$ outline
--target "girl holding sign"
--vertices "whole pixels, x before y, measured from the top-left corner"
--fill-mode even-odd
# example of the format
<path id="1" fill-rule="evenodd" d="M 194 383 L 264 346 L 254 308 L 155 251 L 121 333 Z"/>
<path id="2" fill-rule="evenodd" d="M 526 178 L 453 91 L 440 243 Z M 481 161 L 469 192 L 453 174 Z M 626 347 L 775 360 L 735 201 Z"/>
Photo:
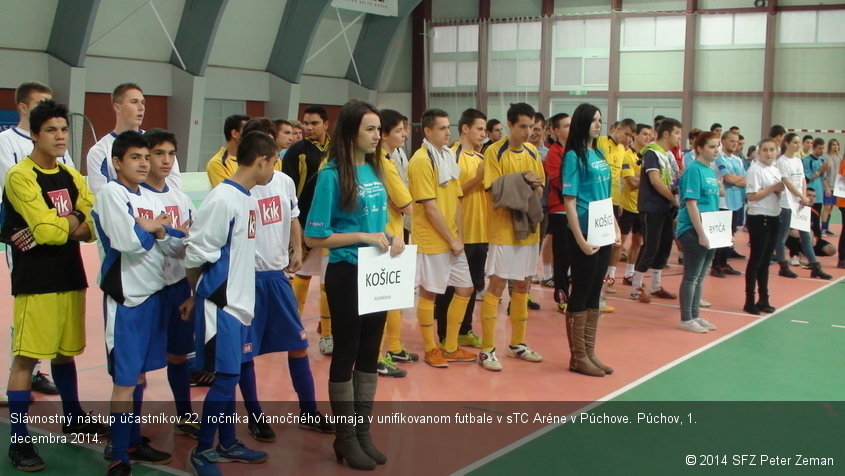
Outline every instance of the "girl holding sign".
<path id="1" fill-rule="evenodd" d="M 370 104 L 359 101 L 350 101 L 341 109 L 331 145 L 330 159 L 319 172 L 313 201 L 305 230 L 305 242 L 310 247 L 330 248 L 325 283 L 334 337 L 334 351 L 329 373 L 329 396 L 333 413 L 337 418 L 334 452 L 339 463 L 345 458 L 351 468 L 372 470 L 376 464 L 384 464 L 387 458 L 374 446 L 370 437 L 368 418 L 372 413 L 377 379 L 377 361 L 386 318 L 386 312 L 359 315 L 357 287 L 351 283 L 357 283 L 358 246 L 376 246 L 394 256 L 405 250 L 402 236 L 390 236 L 385 233 L 388 214 L 388 202 L 382 179 L 382 168 L 379 155 L 380 133 L 379 111 Z M 363 417 L 364 424 L 353 425 L 355 416 Z"/>
<path id="2" fill-rule="evenodd" d="M 704 231 L 701 214 L 719 211 L 719 181 L 712 165 L 718 156 L 720 140 L 719 136 L 713 132 L 702 132 L 697 135 L 693 145 L 696 159 L 689 164 L 681 177 L 679 187 L 681 207 L 678 214 L 676 236 L 681 244 L 684 258 L 684 272 L 679 294 L 681 315 L 681 322 L 677 327 L 682 330 L 699 333 L 706 333 L 710 330 L 716 330 L 717 327 L 699 315 L 703 281 L 715 254 L 715 249 L 711 249 L 709 240 Z"/>
<path id="3" fill-rule="evenodd" d="M 758 316 L 761 312 L 772 313 L 776 310 L 769 304 L 768 283 L 768 264 L 775 246 L 775 238 L 780 222 L 780 199 L 785 187 L 781 173 L 773 164 L 777 153 L 777 145 L 773 139 L 765 139 L 758 144 L 759 158 L 753 163 L 746 174 L 746 195 L 748 200 L 747 221 L 750 243 L 750 254 L 745 272 L 746 284 L 746 299 L 743 311 Z M 755 302 L 755 283 L 760 299 Z"/>
<path id="4" fill-rule="evenodd" d="M 571 282 L 572 290 L 568 303 L 566 328 L 571 352 L 570 370 L 587 375 L 600 377 L 612 373 L 613 369 L 603 364 L 594 354 L 598 321 L 600 314 L 600 299 L 604 275 L 608 265 L 611 245 L 595 246 L 587 241 L 588 220 L 598 219 L 588 215 L 590 202 L 610 199 L 611 171 L 596 143 L 601 131 L 601 113 L 597 107 L 585 103 L 577 107 L 573 114 L 562 168 L 564 201 L 567 214 L 567 224 L 576 245 L 572 250 Z M 620 244 L 620 231 L 612 211 L 609 215 L 615 229 L 616 245 Z"/>

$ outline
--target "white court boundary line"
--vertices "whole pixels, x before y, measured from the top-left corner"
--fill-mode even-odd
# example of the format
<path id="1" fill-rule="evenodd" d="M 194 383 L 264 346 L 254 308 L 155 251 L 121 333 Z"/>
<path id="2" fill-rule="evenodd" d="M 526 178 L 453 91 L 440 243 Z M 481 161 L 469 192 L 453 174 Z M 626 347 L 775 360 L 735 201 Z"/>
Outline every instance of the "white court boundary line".
<path id="1" fill-rule="evenodd" d="M 574 415 L 591 410 L 634 388 L 666 371 L 731 338 L 812 297 L 843 281 L 843 276 L 778 309 L 775 313 L 759 318 L 732 332 L 693 351 L 610 393 L 600 398 L 594 402 L 568 414 L 567 418 Z M 557 423 L 548 425 L 450 474 L 453 475 L 465 475 L 530 442 L 563 425 L 563 423 Z"/>

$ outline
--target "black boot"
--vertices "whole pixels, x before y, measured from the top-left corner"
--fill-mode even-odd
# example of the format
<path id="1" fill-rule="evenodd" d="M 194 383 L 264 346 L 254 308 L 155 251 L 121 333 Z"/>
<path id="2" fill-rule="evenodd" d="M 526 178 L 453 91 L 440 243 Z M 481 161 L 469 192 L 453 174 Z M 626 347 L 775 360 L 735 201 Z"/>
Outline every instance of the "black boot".
<path id="1" fill-rule="evenodd" d="M 819 262 L 815 262 L 810 264 L 811 274 L 810 273 L 811 278 L 817 278 L 825 280 L 829 280 L 833 277 L 822 270 Z"/>
<path id="2" fill-rule="evenodd" d="M 743 308 L 744 312 L 754 315 L 758 315 L 762 314 L 755 303 L 755 295 L 752 291 L 752 293 L 746 293 L 746 299 L 745 304 Z"/>
<path id="3" fill-rule="evenodd" d="M 760 291 L 760 298 L 757 302 L 756 305 L 759 311 L 770 314 L 775 312 L 776 308 L 772 307 L 769 303 L 769 299 L 768 292 Z"/>
<path id="4" fill-rule="evenodd" d="M 777 264 L 779 264 L 780 269 L 778 273 L 779 276 L 791 278 L 797 278 L 798 276 L 797 274 L 790 270 L 788 261 L 781 261 Z"/>

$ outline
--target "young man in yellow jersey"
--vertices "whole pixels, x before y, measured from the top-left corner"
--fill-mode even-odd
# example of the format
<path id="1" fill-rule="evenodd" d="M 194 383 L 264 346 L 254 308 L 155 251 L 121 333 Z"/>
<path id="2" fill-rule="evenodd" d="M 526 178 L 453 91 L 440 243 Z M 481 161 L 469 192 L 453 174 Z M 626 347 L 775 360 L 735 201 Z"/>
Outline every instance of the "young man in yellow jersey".
<path id="1" fill-rule="evenodd" d="M 450 140 L 449 118 L 445 111 L 438 109 L 429 109 L 422 114 L 421 125 L 425 136 L 422 146 L 411 157 L 408 168 L 411 195 L 414 201 L 414 211 L 412 216 L 414 241 L 418 244 L 417 267 L 418 300 L 417 314 L 425 348 L 425 362 L 436 368 L 448 367 L 448 362 L 475 361 L 476 355 L 465 351 L 458 346 L 458 332 L 471 296 L 474 290 L 464 249 L 461 198 L 464 194 L 458 181 L 460 171 L 453 153 L 448 147 Z M 437 345 L 434 332 L 434 300 L 436 295 L 444 293 L 449 285 L 455 287 L 455 294 L 447 312 L 447 325 L 446 340 L 442 351 Z"/>
<path id="2" fill-rule="evenodd" d="M 483 187 L 484 164 L 483 155 L 476 151 L 486 136 L 486 115 L 477 109 L 470 108 L 464 111 L 458 123 L 460 139 L 453 148 L 460 171 L 459 181 L 463 194 L 461 205 L 463 213 L 464 251 L 466 256 L 475 293 L 483 292 L 485 286 L 484 271 L 488 248 L 487 239 L 487 220 L 488 198 Z M 481 340 L 472 330 L 472 320 L 475 307 L 475 296 L 473 295 L 469 302 L 459 330 L 458 345 L 481 348 Z M 444 341 L 447 329 L 447 312 L 456 288 L 449 286 L 445 293 L 435 298 L 435 315 L 438 325 L 438 340 Z"/>
<path id="3" fill-rule="evenodd" d="M 510 316 L 512 331 L 508 354 L 513 357 L 532 362 L 542 362 L 542 357 L 527 346 L 525 340 L 527 322 L 528 286 L 535 269 L 539 253 L 539 227 L 535 226 L 526 238 L 516 239 L 512 213 L 508 208 L 489 209 L 488 230 L 489 249 L 486 267 L 486 272 L 490 279 L 487 292 L 482 303 L 481 313 L 482 327 L 482 351 L 479 356 L 479 365 L 488 370 L 499 371 L 502 367 L 495 354 L 495 331 L 499 301 L 508 280 L 514 280 L 514 289 L 511 295 Z M 496 181 L 513 174 L 520 174 L 539 199 L 542 195 L 545 176 L 539 152 L 528 141 L 534 120 L 535 109 L 525 103 L 512 103 L 507 113 L 509 135 L 489 146 L 485 154 L 484 171 L 484 189 L 490 191 Z"/>
<path id="4" fill-rule="evenodd" d="M 623 161 L 629 144 L 635 133 L 636 124 L 634 120 L 627 118 L 615 124 L 608 136 L 602 136 L 597 139 L 597 145 L 602 151 L 611 171 L 611 197 L 617 219 L 621 216 L 621 189 L 620 180 Z M 622 247 L 614 246 L 611 253 L 610 261 L 605 278 L 606 292 L 612 294 L 616 293 L 612 286 L 615 282 L 616 267 Z"/>
<path id="5" fill-rule="evenodd" d="M 641 226 L 637 204 L 639 195 L 639 187 L 642 164 L 642 156 L 637 152 L 644 149 L 650 142 L 653 126 L 646 124 L 636 124 L 636 132 L 630 147 L 626 152 L 622 162 L 621 177 L 622 189 L 620 199 L 620 203 L 622 210 L 621 215 L 618 220 L 622 236 L 621 241 L 624 245 L 627 235 L 631 234 L 631 241 L 628 249 L 626 270 L 623 274 L 623 278 L 626 285 L 631 285 L 636 263 L 642 243 Z M 610 262 L 615 266 L 615 262 Z"/>
<path id="6" fill-rule="evenodd" d="M 232 176 L 237 168 L 237 160 L 236 155 L 242 129 L 245 123 L 249 120 L 249 116 L 238 114 L 229 116 L 225 119 L 223 131 L 226 143 L 207 163 L 206 169 L 210 184 L 212 188 L 216 187 L 221 181 Z"/>

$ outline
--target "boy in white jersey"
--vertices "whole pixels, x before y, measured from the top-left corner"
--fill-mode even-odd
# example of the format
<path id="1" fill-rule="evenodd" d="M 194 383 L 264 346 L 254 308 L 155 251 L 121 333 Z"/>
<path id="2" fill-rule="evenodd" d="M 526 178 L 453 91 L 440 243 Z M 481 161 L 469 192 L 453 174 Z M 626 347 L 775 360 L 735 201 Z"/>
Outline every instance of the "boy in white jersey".
<path id="1" fill-rule="evenodd" d="M 87 157 L 87 164 L 88 184 L 93 193 L 97 194 L 107 182 L 116 178 L 116 172 L 111 162 L 113 144 L 118 135 L 124 131 L 130 130 L 142 132 L 141 127 L 144 118 L 145 108 L 145 100 L 143 92 L 138 84 L 130 83 L 122 83 L 115 88 L 111 96 L 113 109 L 116 117 L 116 121 L 114 129 L 99 140 L 89 151 Z M 172 171 L 167 180 L 168 185 L 178 189 L 181 185 L 181 176 L 178 162 L 175 162 Z"/>
<path id="2" fill-rule="evenodd" d="M 278 157 L 275 142 L 269 135 L 256 131 L 243 135 L 237 151 L 238 168 L 231 178 L 224 180 L 209 193 L 197 213 L 188 239 L 185 263 L 189 282 L 197 295 L 195 317 L 197 359 L 201 365 L 206 357 L 206 347 L 210 342 L 215 348 L 213 359 L 216 376 L 204 402 L 198 445 L 192 451 L 188 461 L 192 470 L 199 475 L 219 475 L 218 461 L 234 461 L 258 464 L 267 460 L 267 453 L 246 448 L 235 437 L 234 413 L 235 407 L 234 388 L 239 382 L 243 364 L 252 360 L 253 348 L 250 329 L 255 309 L 255 289 L 256 231 L 258 216 L 257 202 L 249 191 L 255 186 L 270 183 Z M 213 443 L 219 429 L 219 444 L 214 448 Z"/>
<path id="3" fill-rule="evenodd" d="M 153 448 L 141 437 L 139 424 L 128 419 L 132 414 L 140 416 L 146 372 L 163 368 L 166 362 L 165 349 L 166 323 L 164 318 L 160 291 L 165 287 L 165 256 L 177 256 L 184 252 L 184 233 L 170 227 L 172 221 L 158 197 L 139 185 L 148 177 L 150 157 L 147 140 L 137 131 L 124 131 L 114 141 L 112 162 L 116 173 L 116 179 L 104 185 L 97 197 L 93 212 L 101 253 L 100 287 L 103 291 L 106 326 L 105 335 L 109 370 L 114 382 L 112 401 L 111 463 L 108 474 L 131 474 L 130 459 L 164 465 L 172 459 L 170 454 Z"/>
<path id="4" fill-rule="evenodd" d="M 30 132 L 29 113 L 42 101 L 52 99 L 52 90 L 45 84 L 38 82 L 27 82 L 20 85 L 15 91 L 15 102 L 19 117 L 19 124 L 0 133 L 0 194 L 2 194 L 4 180 L 9 169 L 31 154 L 33 150 L 33 142 Z M 47 376 L 40 371 L 40 360 L 37 360 L 32 376 L 32 390 L 46 394 L 53 395 L 58 393 L 57 389 Z M 57 159 L 57 163 L 61 163 L 72 168 L 76 168 L 67 149 L 65 149 L 64 154 Z M 11 253 L 7 253 L 6 258 L 10 271 L 12 266 Z M 0 395 L 0 403 L 5 401 L 5 395 Z"/>
<path id="5" fill-rule="evenodd" d="M 177 257 L 166 257 L 164 271 L 166 287 L 161 291 L 167 334 L 167 370 L 168 382 L 172 391 L 177 414 L 181 421 L 175 424 L 175 432 L 196 438 L 200 426 L 185 415 L 192 415 L 190 393 L 190 370 L 187 355 L 194 350 L 194 333 L 193 322 L 181 319 L 181 314 L 187 310 L 191 294 L 185 272 L 184 255 Z M 194 212 L 192 202 L 188 196 L 178 189 L 167 185 L 166 180 L 176 162 L 177 140 L 172 132 L 157 128 L 145 131 L 144 136 L 149 141 L 150 159 L 150 169 L 146 181 L 140 185 L 158 198 L 171 219 L 173 227 L 187 234 Z"/>

